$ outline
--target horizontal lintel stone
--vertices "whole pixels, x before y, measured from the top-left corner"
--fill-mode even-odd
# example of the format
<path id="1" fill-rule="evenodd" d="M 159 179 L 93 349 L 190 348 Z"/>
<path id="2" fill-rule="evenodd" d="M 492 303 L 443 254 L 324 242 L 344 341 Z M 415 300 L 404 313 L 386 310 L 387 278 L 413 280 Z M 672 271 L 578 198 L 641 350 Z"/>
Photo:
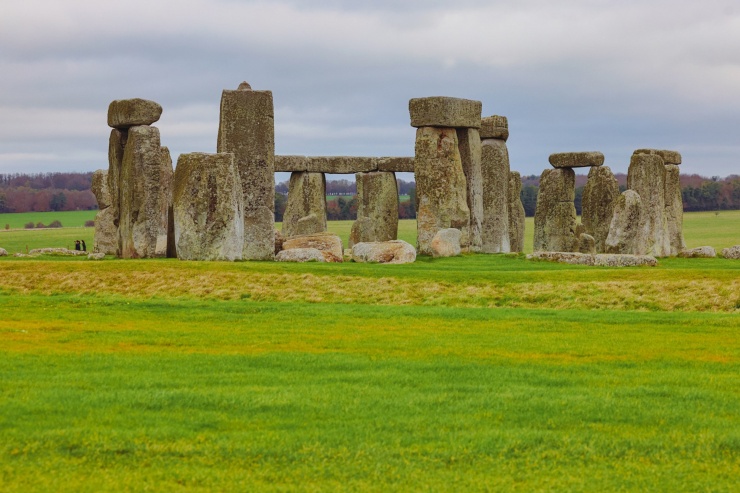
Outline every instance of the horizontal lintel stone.
<path id="1" fill-rule="evenodd" d="M 567 168 L 588 167 L 599 166 L 603 165 L 605 159 L 603 154 L 600 152 L 568 152 L 566 153 L 561 153 L 551 154 L 549 157 L 549 163 L 555 168 Z"/>
<path id="2" fill-rule="evenodd" d="M 425 98 L 414 98 L 409 101 L 409 108 L 411 120 L 411 126 L 416 128 L 425 127 L 477 128 L 481 126 L 482 103 L 478 101 L 451 97 L 427 97 Z"/>
<path id="3" fill-rule="evenodd" d="M 509 138 L 508 119 L 504 116 L 494 115 L 492 116 L 481 118 L 480 137 L 482 140 L 487 139 L 500 139 L 505 141 Z"/>
<path id="4" fill-rule="evenodd" d="M 275 156 L 275 172 L 287 172 L 304 171 L 334 174 L 352 174 L 360 172 L 382 171 L 405 172 L 414 172 L 413 164 L 414 158 L 410 157 L 363 157 L 341 156 L 300 156 L 290 155 L 288 156 Z"/>
<path id="5" fill-rule="evenodd" d="M 150 125 L 158 121 L 162 113 L 162 106 L 153 101 L 137 98 L 131 99 L 115 100 L 110 103 L 107 116 L 108 125 L 113 128 L 122 129 L 126 129 L 133 126 Z"/>
<path id="6" fill-rule="evenodd" d="M 634 151 L 634 154 L 654 154 L 660 156 L 663 160 L 666 165 L 670 164 L 679 165 L 682 161 L 682 157 L 680 153 L 676 151 L 669 150 L 647 149 L 639 149 Z"/>

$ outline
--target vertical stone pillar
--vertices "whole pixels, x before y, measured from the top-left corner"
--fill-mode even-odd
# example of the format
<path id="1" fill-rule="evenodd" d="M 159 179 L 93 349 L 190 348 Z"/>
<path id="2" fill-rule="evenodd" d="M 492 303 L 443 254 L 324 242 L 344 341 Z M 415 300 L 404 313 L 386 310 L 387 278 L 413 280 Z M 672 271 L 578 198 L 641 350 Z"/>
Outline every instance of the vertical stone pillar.
<path id="1" fill-rule="evenodd" d="M 398 191 L 395 173 L 391 172 L 362 172 L 355 175 L 356 179 L 358 202 L 357 219 L 353 224 L 349 239 L 349 247 L 361 242 L 378 242 L 396 240 L 398 227 Z"/>
<path id="2" fill-rule="evenodd" d="M 237 90 L 224 90 L 222 94 L 217 150 L 220 153 L 233 153 L 240 176 L 244 201 L 244 244 L 243 259 L 248 260 L 274 259 L 274 117 L 273 100 L 271 91 L 253 91 L 247 82 L 243 82 Z"/>
<path id="3" fill-rule="evenodd" d="M 95 217 L 95 230 L 93 251 L 99 253 L 103 253 L 107 255 L 116 255 L 118 246 L 118 232 L 117 227 L 114 223 L 114 209 L 112 205 L 112 198 L 108 184 L 108 171 L 102 170 L 98 170 L 93 173 L 92 180 L 91 189 L 95 196 L 98 203 L 99 211 Z"/>
<path id="4" fill-rule="evenodd" d="M 326 185 L 324 173 L 306 172 L 293 172 L 290 177 L 288 198 L 282 224 L 282 236 L 286 238 L 294 236 L 318 233 L 327 231 L 326 216 Z"/>
<path id="5" fill-rule="evenodd" d="M 480 101 L 441 97 L 410 99 L 409 106 L 412 126 L 417 128 L 414 165 L 416 183 L 417 229 L 417 249 L 420 254 L 432 255 L 431 241 L 440 229 L 454 228 L 460 231 L 460 247 L 466 251 L 470 249 L 471 239 L 470 227 L 471 213 L 468 203 L 468 183 L 464 169 L 473 170 L 476 166 L 476 133 L 465 132 L 465 152 L 467 164 L 463 164 L 457 129 L 479 129 L 481 121 L 481 105 Z"/>
<path id="6" fill-rule="evenodd" d="M 582 210 L 581 221 L 587 234 L 594 238 L 595 248 L 596 253 L 604 253 L 606 240 L 614 212 L 614 205 L 620 194 L 618 182 L 608 166 L 598 166 L 590 168 L 582 199 Z"/>
<path id="7" fill-rule="evenodd" d="M 525 211 L 521 199 L 521 191 L 522 185 L 520 173 L 513 171 L 509 173 L 508 194 L 508 227 L 510 252 L 523 252 L 524 248 L 525 218 Z"/>
<path id="8" fill-rule="evenodd" d="M 636 152 L 632 155 L 627 177 L 628 189 L 635 191 L 641 197 L 642 211 L 637 236 L 636 249 L 633 253 L 639 255 L 652 255 L 658 257 L 664 257 L 670 255 L 670 245 L 667 230 L 667 224 L 665 214 L 665 192 L 666 172 L 663 159 L 658 154 L 644 154 Z"/>
<path id="9" fill-rule="evenodd" d="M 508 127 L 508 122 L 506 117 L 494 115 L 490 117 L 483 118 L 481 123 L 482 153 L 481 159 L 483 191 L 482 252 L 487 253 L 505 253 L 511 251 L 508 212 L 509 196 L 508 191 L 510 167 L 508 151 L 506 143 L 509 134 Z"/>
<path id="10" fill-rule="evenodd" d="M 237 260 L 242 258 L 244 237 L 243 197 L 239 174 L 234 161 L 234 155 L 229 153 L 219 154 L 192 153 L 180 155 L 174 175 L 173 198 L 173 208 L 174 237 L 179 258 L 185 260 Z"/>
<path id="11" fill-rule="evenodd" d="M 576 212 L 574 203 L 575 195 L 575 172 L 569 168 L 545 169 L 541 175 L 534 222 L 534 251 L 545 251 L 568 252 L 576 251 L 578 244 L 576 233 Z"/>
<path id="12" fill-rule="evenodd" d="M 670 256 L 676 256 L 686 248 L 682 230 L 683 216 L 683 209 L 682 196 L 680 182 L 680 172 L 678 164 L 665 164 L 666 177 L 665 180 L 665 212 L 667 232 L 670 249 Z"/>
<path id="13" fill-rule="evenodd" d="M 483 180 L 481 164 L 481 137 L 478 129 L 472 128 L 458 128 L 457 132 L 458 142 L 467 188 L 467 204 L 470 211 L 470 252 L 481 252 L 483 243 L 482 238 L 482 227 L 484 218 L 483 195 Z"/>

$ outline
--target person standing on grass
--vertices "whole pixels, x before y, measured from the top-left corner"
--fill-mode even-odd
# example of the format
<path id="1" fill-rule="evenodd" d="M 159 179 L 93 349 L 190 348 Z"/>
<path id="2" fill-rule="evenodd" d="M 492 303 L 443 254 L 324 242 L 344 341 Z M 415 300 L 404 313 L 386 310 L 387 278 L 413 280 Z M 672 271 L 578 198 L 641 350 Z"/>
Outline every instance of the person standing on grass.
<path id="1" fill-rule="evenodd" d="M 75 240 L 75 250 L 78 251 L 81 249 L 81 245 L 80 240 Z"/>
<path id="2" fill-rule="evenodd" d="M 86 244 L 84 240 L 81 240 L 82 251 L 85 252 L 86 252 Z"/>

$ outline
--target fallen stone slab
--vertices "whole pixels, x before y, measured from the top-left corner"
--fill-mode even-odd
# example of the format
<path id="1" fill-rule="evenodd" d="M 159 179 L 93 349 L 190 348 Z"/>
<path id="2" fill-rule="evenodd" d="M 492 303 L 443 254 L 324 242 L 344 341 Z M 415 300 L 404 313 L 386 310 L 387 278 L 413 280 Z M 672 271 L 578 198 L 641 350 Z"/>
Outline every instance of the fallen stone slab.
<path id="1" fill-rule="evenodd" d="M 0 248 L 0 257 L 4 256 L 8 256 L 8 253 L 6 249 Z"/>
<path id="2" fill-rule="evenodd" d="M 604 156 L 601 152 L 568 152 L 564 153 L 557 153 L 549 155 L 549 163 L 555 168 L 566 168 L 589 167 L 599 166 L 603 165 L 605 159 Z"/>
<path id="3" fill-rule="evenodd" d="M 575 252 L 549 252 L 541 251 L 526 255 L 527 260 L 537 260 L 571 264 L 574 265 L 594 265 L 594 255 Z"/>
<path id="4" fill-rule="evenodd" d="M 492 116 L 481 118 L 480 137 L 482 140 L 487 139 L 499 139 L 507 141 L 509 136 L 508 119 L 504 116 L 494 115 Z"/>
<path id="5" fill-rule="evenodd" d="M 482 103 L 478 101 L 451 97 L 426 97 L 424 98 L 414 98 L 409 101 L 409 108 L 411 120 L 411 126 L 416 128 L 425 127 L 477 128 L 481 126 Z"/>
<path id="6" fill-rule="evenodd" d="M 275 260 L 279 262 L 326 262 L 323 252 L 315 248 L 296 248 L 288 250 L 282 250 L 275 256 Z"/>
<path id="7" fill-rule="evenodd" d="M 315 233 L 317 234 L 303 235 L 286 238 L 283 242 L 282 251 L 297 249 L 314 248 L 322 252 L 326 262 L 343 262 L 343 256 L 342 240 L 339 236 L 332 233 Z"/>
<path id="8" fill-rule="evenodd" d="M 79 250 L 70 250 L 66 248 L 48 248 L 32 249 L 27 254 L 31 256 L 40 255 L 68 256 L 84 256 L 88 255 L 88 252 Z"/>
<path id="9" fill-rule="evenodd" d="M 351 251 L 351 257 L 353 261 L 360 263 L 377 263 L 402 264 L 413 263 L 416 258 L 416 250 L 412 245 L 402 240 L 394 240 L 383 242 L 361 242 L 354 245 Z"/>
<path id="10" fill-rule="evenodd" d="M 740 245 L 735 245 L 735 246 L 728 248 L 724 248 L 722 251 L 722 255 L 724 258 L 731 259 L 740 259 Z"/>
<path id="11" fill-rule="evenodd" d="M 714 258 L 717 256 L 716 251 L 713 247 L 709 246 L 702 246 L 694 248 L 682 250 L 682 251 L 678 253 L 678 257 L 685 258 Z"/>
<path id="12" fill-rule="evenodd" d="M 433 238 L 431 242 L 431 248 L 433 257 L 447 257 L 456 256 L 461 254 L 460 240 L 461 234 L 460 230 L 453 228 L 446 228 L 438 231 Z"/>
<path id="13" fill-rule="evenodd" d="M 105 257 L 105 253 L 100 252 L 98 253 L 91 253 L 87 255 L 88 260 L 103 260 Z"/>
<path id="14" fill-rule="evenodd" d="M 663 160 L 665 164 L 680 165 L 682 161 L 682 157 L 680 153 L 676 151 L 669 150 L 647 149 L 638 149 L 634 151 L 634 154 L 651 154 L 660 156 Z"/>
<path id="15" fill-rule="evenodd" d="M 118 129 L 126 129 L 133 126 L 146 125 L 150 125 L 159 120 L 162 113 L 162 106 L 153 101 L 137 98 L 132 99 L 115 100 L 110 103 L 108 110 L 107 120 L 110 127 Z"/>
<path id="16" fill-rule="evenodd" d="M 574 252 L 537 252 L 527 255 L 527 260 L 540 260 L 579 265 L 614 267 L 658 266 L 657 258 L 651 256 L 641 255 L 611 254 L 598 254 L 594 255 Z"/>

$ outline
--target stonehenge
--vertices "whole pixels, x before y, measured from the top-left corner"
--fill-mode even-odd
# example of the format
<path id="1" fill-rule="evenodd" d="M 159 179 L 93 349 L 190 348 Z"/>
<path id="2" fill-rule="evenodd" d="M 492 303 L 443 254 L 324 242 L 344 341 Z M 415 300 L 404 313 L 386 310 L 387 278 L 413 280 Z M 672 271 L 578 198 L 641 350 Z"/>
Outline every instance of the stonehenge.
<path id="1" fill-rule="evenodd" d="M 108 150 L 108 169 L 95 172 L 92 187 L 100 208 L 95 221 L 95 253 L 126 258 L 176 257 L 185 260 L 259 260 L 343 262 L 345 253 L 340 237 L 327 232 L 326 201 L 326 174 L 356 174 L 358 209 L 349 237 L 347 256 L 359 262 L 412 263 L 418 254 L 439 257 L 463 254 L 523 252 L 525 215 L 521 198 L 522 180 L 519 173 L 511 170 L 507 145 L 509 134 L 508 118 L 498 115 L 483 117 L 481 101 L 437 96 L 409 100 L 410 125 L 416 128 L 413 157 L 313 156 L 275 155 L 274 107 L 272 91 L 255 90 L 244 81 L 237 89 L 222 91 L 215 153 L 195 152 L 180 155 L 174 170 L 168 148 L 161 145 L 159 128 L 152 126 L 163 114 L 160 104 L 140 98 L 111 101 L 106 118 L 111 129 Z M 680 153 L 667 150 L 637 149 L 630 159 L 627 190 L 622 193 L 601 152 L 568 152 L 549 155 L 550 167 L 541 174 L 534 221 L 534 249 L 541 258 L 561 258 L 591 265 L 639 265 L 633 256 L 657 257 L 705 254 L 687 250 L 682 234 L 683 211 L 679 178 Z M 416 185 L 417 249 L 397 239 L 399 202 L 396 172 L 414 173 Z M 291 172 L 288 196 L 281 231 L 274 229 L 275 172 Z M 590 167 L 583 195 L 580 225 L 575 210 L 575 168 Z"/>

